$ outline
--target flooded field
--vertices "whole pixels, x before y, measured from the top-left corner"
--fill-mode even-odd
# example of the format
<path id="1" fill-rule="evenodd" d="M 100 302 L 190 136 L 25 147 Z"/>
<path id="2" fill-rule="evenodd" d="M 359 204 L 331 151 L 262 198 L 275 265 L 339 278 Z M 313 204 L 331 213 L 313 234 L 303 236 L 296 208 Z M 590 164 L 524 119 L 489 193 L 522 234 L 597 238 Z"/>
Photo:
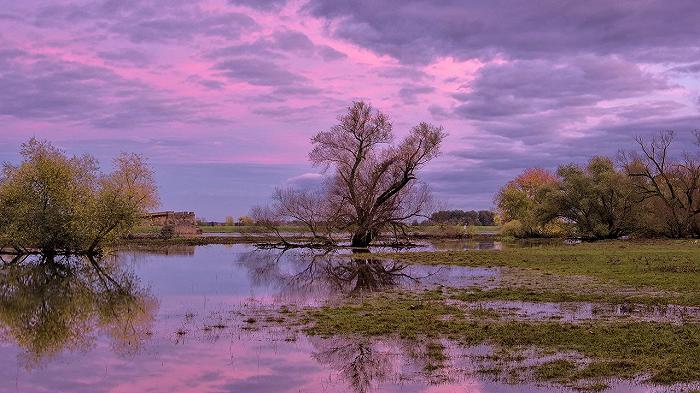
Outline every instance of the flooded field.
<path id="1" fill-rule="evenodd" d="M 493 348 L 486 345 L 464 346 L 446 338 L 414 340 L 397 337 L 345 335 L 308 335 L 287 316 L 295 310 L 342 303 L 349 299 L 361 299 L 379 291 L 411 290 L 420 293 L 444 286 L 456 288 L 498 288 L 505 272 L 498 267 L 427 266 L 373 259 L 364 254 L 352 258 L 300 251 L 256 250 L 248 244 L 125 249 L 94 264 L 87 261 L 25 261 L 3 266 L 0 283 L 0 392 L 466 392 L 531 392 L 568 391 L 564 386 L 530 381 L 522 366 L 564 358 L 579 362 L 575 355 L 530 353 L 526 350 L 513 355 L 507 364 L 492 359 Z M 698 308 L 630 305 L 508 301 L 453 302 L 482 319 L 493 317 L 529 320 L 633 319 L 671 322 L 698 321 Z M 653 392 L 690 390 L 694 385 L 653 386 L 634 380 L 608 382 L 610 392 Z M 422 249 L 500 249 L 503 243 L 462 243 L 447 245 L 427 245 Z"/>

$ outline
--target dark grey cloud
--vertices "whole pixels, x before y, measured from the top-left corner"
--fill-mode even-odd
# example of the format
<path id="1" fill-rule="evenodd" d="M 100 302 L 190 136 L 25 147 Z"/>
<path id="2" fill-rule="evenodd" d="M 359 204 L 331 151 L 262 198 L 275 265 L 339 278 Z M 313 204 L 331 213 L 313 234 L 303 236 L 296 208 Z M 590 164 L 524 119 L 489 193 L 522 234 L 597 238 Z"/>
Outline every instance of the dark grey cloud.
<path id="1" fill-rule="evenodd" d="M 320 114 L 321 108 L 317 106 L 281 105 L 277 104 L 273 106 L 256 106 L 251 108 L 251 112 L 268 118 L 284 119 L 286 121 L 291 121 L 304 122 L 315 119 Z"/>
<path id="2" fill-rule="evenodd" d="M 193 122 L 215 122 L 215 120 L 203 118 L 197 114 L 197 109 L 202 107 L 198 104 L 181 99 L 169 99 L 152 97 L 146 95 L 131 97 L 108 106 L 108 110 L 94 117 L 90 122 L 94 126 L 100 128 L 126 129 L 145 126 L 166 124 L 174 121 Z"/>
<path id="3" fill-rule="evenodd" d="M 323 90 L 312 86 L 303 86 L 299 85 L 297 86 L 283 86 L 275 88 L 272 92 L 273 95 L 284 96 L 298 96 L 313 95 L 321 93 Z"/>
<path id="4" fill-rule="evenodd" d="M 510 63 L 489 65 L 482 68 L 471 85 L 469 93 L 456 93 L 452 96 L 463 103 L 456 109 L 459 114 L 470 119 L 478 119 L 539 113 L 552 110 L 561 110 L 568 107 L 590 106 L 605 100 L 636 97 L 645 95 L 654 91 L 668 88 L 669 84 L 664 79 L 644 72 L 637 65 L 610 58 L 595 58 L 586 57 L 574 59 L 565 65 L 542 60 L 515 61 Z"/>
<path id="5" fill-rule="evenodd" d="M 405 104 L 414 104 L 418 102 L 419 96 L 431 93 L 435 91 L 435 87 L 424 85 L 409 85 L 401 87 L 399 91 L 399 95 L 404 103 Z"/>
<path id="6" fill-rule="evenodd" d="M 488 168 L 464 167 L 457 166 L 450 168 L 446 168 L 439 171 L 427 169 L 420 177 L 430 185 L 431 190 L 439 202 L 446 204 L 445 208 L 480 209 L 489 209 L 493 204 L 493 190 L 497 190 L 503 183 L 504 178 L 508 178 L 507 174 Z"/>
<path id="7" fill-rule="evenodd" d="M 332 61 L 341 59 L 347 57 L 344 53 L 340 52 L 329 46 L 325 45 L 315 45 L 308 36 L 301 32 L 292 30 L 281 30 L 273 33 L 267 37 L 257 39 L 254 41 L 230 45 L 212 50 L 207 53 L 206 57 L 213 59 L 228 57 L 238 57 L 242 56 L 251 57 L 258 57 L 264 59 L 275 59 L 284 58 L 292 56 L 296 57 L 300 57 L 318 56 L 327 61 Z"/>
<path id="8" fill-rule="evenodd" d="M 250 17 L 242 14 L 229 13 L 222 15 L 191 15 L 187 17 L 176 15 L 145 20 L 138 20 L 131 24 L 122 24 L 114 26 L 113 31 L 127 36 L 134 42 L 159 42 L 183 40 L 189 40 L 195 35 L 199 34 L 207 36 L 217 36 L 230 39 L 239 37 L 241 32 L 256 25 Z"/>
<path id="9" fill-rule="evenodd" d="M 383 68 L 378 71 L 378 75 L 386 78 L 407 79 L 411 80 L 418 81 L 426 79 L 432 79 L 428 74 L 414 66 L 396 66 L 394 67 L 389 67 Z"/>
<path id="10" fill-rule="evenodd" d="M 347 55 L 329 46 L 325 45 L 318 45 L 317 48 L 318 54 L 326 61 L 332 61 L 347 58 Z"/>
<path id="11" fill-rule="evenodd" d="M 287 30 L 285 31 L 278 31 L 273 33 L 272 38 L 274 43 L 278 48 L 288 52 L 291 52 L 299 54 L 311 54 L 315 49 L 314 43 L 303 33 L 291 30 Z"/>
<path id="12" fill-rule="evenodd" d="M 63 4 L 51 4 L 41 8 L 34 14 L 34 25 L 41 27 L 66 28 L 81 27 L 85 29 L 123 36 L 136 43 L 164 42 L 189 40 L 198 35 L 231 39 L 239 37 L 244 31 L 249 31 L 258 27 L 257 23 L 246 14 L 231 12 L 206 12 L 195 3 L 179 0 L 168 1 L 164 0 L 139 1 L 133 0 L 118 1 L 114 0 L 104 0 L 99 2 L 75 2 Z"/>
<path id="13" fill-rule="evenodd" d="M 427 63 L 438 56 L 453 56 L 459 58 L 482 58 L 504 53 L 508 57 L 525 59 L 587 53 L 599 55 L 619 54 L 629 58 L 658 60 L 662 56 L 667 59 L 697 59 L 700 31 L 698 4 L 693 0 L 679 0 L 671 3 L 661 0 L 639 2 L 598 0 L 585 2 L 552 0 L 529 2 L 462 0 L 444 0 L 437 2 L 421 0 L 391 0 L 378 2 L 373 0 L 330 1 L 312 0 L 304 8 L 312 15 L 338 21 L 335 35 L 383 54 L 388 54 L 408 63 Z"/>
<path id="14" fill-rule="evenodd" d="M 192 75 L 187 78 L 188 82 L 190 82 L 204 87 L 208 89 L 215 90 L 219 90 L 224 88 L 225 84 L 219 80 L 209 79 L 203 78 L 198 75 Z"/>
<path id="15" fill-rule="evenodd" d="M 251 58 L 234 58 L 221 61 L 215 65 L 214 69 L 224 76 L 237 81 L 243 81 L 254 85 L 269 86 L 285 86 L 307 81 L 305 77 L 288 71 L 281 66 L 269 61 Z"/>
<path id="16" fill-rule="evenodd" d="M 0 20 L 13 21 L 22 21 L 23 19 L 21 16 L 13 14 L 8 13 L 4 13 L 0 12 Z"/>
<path id="17" fill-rule="evenodd" d="M 674 67 L 670 69 L 670 71 L 679 73 L 688 74 L 700 74 L 700 62 L 697 63 L 687 64 L 686 64 Z"/>
<path id="18" fill-rule="evenodd" d="M 228 3 L 234 5 L 241 5 L 260 10 L 269 11 L 278 10 L 284 6 L 287 2 L 287 0 L 228 0 Z"/>
<path id="19" fill-rule="evenodd" d="M 589 126 L 588 119 L 604 116 L 612 116 L 617 119 L 646 119 L 654 117 L 672 117 L 687 106 L 681 103 L 650 99 L 651 94 L 668 91 L 676 86 L 663 77 L 643 71 L 638 65 L 623 61 L 615 57 L 601 57 L 584 56 L 569 59 L 566 63 L 544 60 L 521 60 L 498 64 L 494 63 L 484 66 L 464 90 L 451 94 L 457 103 L 451 113 L 455 116 L 469 121 L 481 130 L 494 134 L 519 139 L 529 144 L 538 143 L 567 129 L 582 132 Z M 432 107 L 431 112 L 436 118 L 447 116 L 450 112 L 449 108 Z M 609 103 L 619 100 L 615 105 Z"/>
<path id="20" fill-rule="evenodd" d="M 203 120 L 197 112 L 201 107 L 181 98 L 168 98 L 158 92 L 138 82 L 125 79 L 106 68 L 61 60 L 41 55 L 32 55 L 22 51 L 0 51 L 0 114 L 20 119 L 41 120 L 63 120 L 91 125 L 101 128 L 122 128 L 174 122 L 198 122 Z"/>
<path id="21" fill-rule="evenodd" d="M 254 56 L 268 59 L 285 58 L 284 54 L 277 51 L 276 47 L 272 46 L 269 41 L 263 40 L 257 40 L 250 43 L 244 43 L 231 45 L 215 49 L 206 54 L 206 57 L 213 59 L 227 57 Z"/>
<path id="22" fill-rule="evenodd" d="M 150 56 L 144 51 L 131 48 L 123 48 L 123 49 L 104 51 L 98 52 L 98 56 L 109 63 L 130 66 L 138 66 L 143 67 L 151 62 Z"/>

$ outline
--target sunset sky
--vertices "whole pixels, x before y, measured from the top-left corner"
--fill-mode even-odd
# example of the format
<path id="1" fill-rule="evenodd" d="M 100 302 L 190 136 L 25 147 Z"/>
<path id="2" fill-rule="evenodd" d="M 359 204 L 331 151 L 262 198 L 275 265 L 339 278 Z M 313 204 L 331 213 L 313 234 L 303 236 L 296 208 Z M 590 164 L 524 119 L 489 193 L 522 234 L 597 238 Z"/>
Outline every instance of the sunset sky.
<path id="1" fill-rule="evenodd" d="M 32 136 L 50 140 L 70 153 L 92 152 L 108 169 L 110 158 L 122 151 L 138 152 L 148 156 L 156 171 L 164 210 L 195 210 L 199 216 L 214 219 L 245 214 L 252 205 L 266 203 L 275 186 L 313 184 L 322 176 L 307 161 L 311 135 L 330 126 L 353 100 L 365 99 L 391 116 L 398 138 L 421 120 L 443 125 L 449 134 L 440 157 L 427 167 L 422 176 L 446 208 L 489 208 L 498 187 L 530 165 L 554 168 L 560 163 L 581 162 L 595 154 L 614 154 L 620 148 L 633 148 L 634 136 L 674 128 L 683 147 L 693 129 L 700 129 L 700 8 L 697 1 L 423 1 L 405 0 L 323 1 L 245 0 L 195 1 L 191 0 L 23 1 L 0 0 L 0 161 L 18 162 L 18 145 Z"/>

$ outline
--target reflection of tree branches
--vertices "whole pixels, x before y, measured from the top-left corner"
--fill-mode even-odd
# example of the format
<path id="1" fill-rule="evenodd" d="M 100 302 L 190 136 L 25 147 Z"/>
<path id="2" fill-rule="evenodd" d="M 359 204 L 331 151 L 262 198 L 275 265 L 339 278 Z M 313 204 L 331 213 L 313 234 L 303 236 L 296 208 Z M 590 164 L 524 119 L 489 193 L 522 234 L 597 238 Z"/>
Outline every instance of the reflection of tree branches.
<path id="1" fill-rule="evenodd" d="M 26 254 L 4 254 L 0 253 L 0 264 L 7 265 L 20 263 L 22 262 L 30 256 Z"/>
<path id="2" fill-rule="evenodd" d="M 402 277 L 415 282 L 417 279 L 405 273 L 407 265 L 393 261 L 389 261 L 369 259 L 352 258 L 349 263 L 330 263 L 326 265 L 326 272 L 330 280 L 335 283 L 339 289 L 348 286 L 353 286 L 349 293 L 356 293 L 362 291 L 375 291 L 397 285 Z"/>
<path id="3" fill-rule="evenodd" d="M 421 372 L 421 376 L 425 376 L 425 372 L 432 373 L 436 367 L 445 366 L 449 358 L 442 343 L 438 340 L 408 340 L 386 337 L 380 339 L 358 336 L 334 336 L 330 338 L 312 337 L 311 341 L 316 350 L 312 355 L 316 361 L 337 371 L 342 379 L 346 381 L 356 393 L 366 393 L 388 381 L 404 380 L 411 370 Z"/>
<path id="4" fill-rule="evenodd" d="M 362 393 L 370 391 L 373 385 L 385 381 L 393 370 L 389 355 L 375 349 L 371 342 L 367 339 L 362 338 L 352 339 L 338 338 L 322 342 L 325 347 L 312 355 L 319 363 L 330 366 L 338 371 L 343 379 L 349 383 L 355 392 Z"/>
<path id="5" fill-rule="evenodd" d="M 0 324 L 25 352 L 24 356 L 29 367 L 64 350 L 86 349 L 93 345 L 96 328 L 105 331 L 111 337 L 114 349 L 122 354 L 134 353 L 139 350 L 149 332 L 154 318 L 157 302 L 146 290 L 140 288 L 134 276 L 124 269 L 117 259 L 96 261 L 75 257 L 60 256 L 56 257 L 33 257 L 0 266 Z"/>
<path id="6" fill-rule="evenodd" d="M 273 250 L 256 250 L 241 255 L 241 261 L 250 271 L 255 284 L 269 284 L 278 287 L 282 293 L 321 295 L 330 295 L 336 293 L 354 294 L 366 291 L 375 291 L 398 285 L 405 279 L 414 282 L 419 279 L 406 273 L 407 265 L 400 262 L 371 259 L 368 253 L 358 254 L 350 258 L 338 256 L 333 249 L 314 252 L 307 250 L 284 250 L 277 252 Z"/>

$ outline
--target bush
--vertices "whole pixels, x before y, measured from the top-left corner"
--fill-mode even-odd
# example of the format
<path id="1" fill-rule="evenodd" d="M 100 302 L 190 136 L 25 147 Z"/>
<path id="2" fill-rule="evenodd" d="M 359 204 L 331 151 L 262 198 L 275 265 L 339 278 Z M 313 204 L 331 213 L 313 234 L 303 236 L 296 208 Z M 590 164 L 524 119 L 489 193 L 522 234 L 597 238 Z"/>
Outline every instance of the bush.
<path id="1" fill-rule="evenodd" d="M 519 238 L 527 237 L 527 234 L 522 223 L 518 220 L 512 220 L 507 222 L 502 226 L 499 233 L 505 236 L 510 236 L 514 237 Z"/>

